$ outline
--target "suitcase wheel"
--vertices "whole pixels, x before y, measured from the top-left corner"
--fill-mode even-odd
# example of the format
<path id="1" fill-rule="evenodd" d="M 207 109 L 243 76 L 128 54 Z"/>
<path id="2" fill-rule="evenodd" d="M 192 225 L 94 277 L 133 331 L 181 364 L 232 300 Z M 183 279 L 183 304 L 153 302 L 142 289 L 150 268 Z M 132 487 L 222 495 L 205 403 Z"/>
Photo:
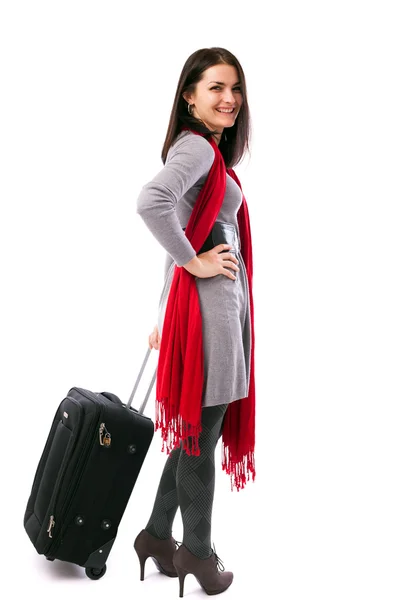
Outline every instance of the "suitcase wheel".
<path id="1" fill-rule="evenodd" d="M 85 571 L 86 574 L 90 579 L 95 580 L 99 579 L 105 574 L 107 566 L 105 564 L 101 569 L 97 568 L 86 568 Z"/>

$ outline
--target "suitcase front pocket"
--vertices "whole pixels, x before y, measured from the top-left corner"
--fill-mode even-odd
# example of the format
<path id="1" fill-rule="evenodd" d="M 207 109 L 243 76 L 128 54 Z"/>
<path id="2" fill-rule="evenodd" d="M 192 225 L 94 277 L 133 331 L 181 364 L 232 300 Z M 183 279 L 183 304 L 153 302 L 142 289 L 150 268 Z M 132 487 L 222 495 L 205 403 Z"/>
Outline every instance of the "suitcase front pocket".
<path id="1" fill-rule="evenodd" d="M 54 493 L 59 486 L 73 446 L 73 436 L 72 431 L 65 426 L 61 420 L 57 427 L 42 476 L 35 503 L 34 512 L 39 521 L 43 524 Z"/>
<path id="2" fill-rule="evenodd" d="M 26 529 L 38 553 L 45 553 L 52 540 L 57 519 L 54 511 L 60 496 L 63 492 L 62 488 L 68 476 L 68 469 L 71 465 L 71 459 L 74 455 L 78 438 L 81 431 L 83 419 L 83 411 L 81 406 L 73 399 L 66 397 L 59 407 L 55 421 L 56 425 L 52 429 L 50 445 L 46 445 L 41 461 L 44 463 L 37 475 L 38 482 L 34 486 L 32 493 L 32 509 L 26 514 L 26 520 L 29 524 Z"/>

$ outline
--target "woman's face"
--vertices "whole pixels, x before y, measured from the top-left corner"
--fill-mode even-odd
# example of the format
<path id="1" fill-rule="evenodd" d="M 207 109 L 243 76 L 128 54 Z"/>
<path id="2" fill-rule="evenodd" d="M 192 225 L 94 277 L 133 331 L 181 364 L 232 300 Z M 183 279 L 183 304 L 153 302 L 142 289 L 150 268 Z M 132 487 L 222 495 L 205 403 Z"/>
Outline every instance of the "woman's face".
<path id="1" fill-rule="evenodd" d="M 193 105 L 191 110 L 194 117 L 201 120 L 211 130 L 217 130 L 220 134 L 225 127 L 232 127 L 234 124 L 243 100 L 237 71 L 234 66 L 223 64 L 219 64 L 209 68 L 204 72 L 201 80 L 197 83 L 195 92 L 190 95 L 185 93 L 184 97 L 186 101 Z M 219 109 L 234 109 L 229 113 L 219 112 Z"/>

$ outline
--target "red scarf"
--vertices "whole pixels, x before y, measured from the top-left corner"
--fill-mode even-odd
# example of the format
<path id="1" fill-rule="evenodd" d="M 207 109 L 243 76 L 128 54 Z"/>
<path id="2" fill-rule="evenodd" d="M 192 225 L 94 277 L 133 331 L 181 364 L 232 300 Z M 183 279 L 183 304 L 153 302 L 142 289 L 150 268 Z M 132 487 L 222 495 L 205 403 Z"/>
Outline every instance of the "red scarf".
<path id="1" fill-rule="evenodd" d="M 200 455 L 198 437 L 201 430 L 201 419 L 204 363 L 201 313 L 195 277 L 184 268 L 176 265 L 166 306 L 157 367 L 156 394 L 156 430 L 161 429 L 163 447 L 168 453 L 182 442 L 188 455 Z M 253 271 L 252 246 L 249 213 L 244 195 L 242 195 L 242 203 L 237 214 L 242 256 L 245 264 L 249 287 L 251 319 L 251 347 L 249 396 L 229 403 L 223 423 L 222 438 L 223 457 L 222 468 L 231 476 L 231 490 L 234 486 L 239 490 L 244 487 L 251 474 L 254 482 L 255 474 L 254 450 L 255 446 L 255 385 L 254 362 L 254 316 L 252 287 Z M 222 205 L 226 187 L 226 171 L 241 186 L 240 182 L 232 168 L 226 170 L 225 161 L 212 135 L 208 140 L 215 152 L 215 157 L 207 178 L 198 195 L 185 232 L 197 254 L 210 233 Z M 182 127 L 198 135 L 203 135 L 187 127 Z"/>

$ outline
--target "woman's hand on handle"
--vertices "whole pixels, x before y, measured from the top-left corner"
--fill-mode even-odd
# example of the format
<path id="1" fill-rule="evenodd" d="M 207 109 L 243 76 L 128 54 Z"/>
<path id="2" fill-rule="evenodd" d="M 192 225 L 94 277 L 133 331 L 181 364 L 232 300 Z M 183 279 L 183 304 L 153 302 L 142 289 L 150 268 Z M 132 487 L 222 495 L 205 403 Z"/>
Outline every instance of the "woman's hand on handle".
<path id="1" fill-rule="evenodd" d="M 159 350 L 160 346 L 161 338 L 158 328 L 157 324 L 153 330 L 149 337 L 149 347 L 150 349 L 155 348 L 153 349 Z"/>
<path id="2" fill-rule="evenodd" d="M 229 252 L 229 249 L 233 247 L 228 244 L 219 244 L 207 252 L 197 255 L 187 263 L 183 267 L 196 277 L 203 278 L 213 277 L 217 275 L 222 274 L 235 281 L 236 277 L 229 269 L 233 269 L 239 272 L 238 260 L 234 254 Z"/>

